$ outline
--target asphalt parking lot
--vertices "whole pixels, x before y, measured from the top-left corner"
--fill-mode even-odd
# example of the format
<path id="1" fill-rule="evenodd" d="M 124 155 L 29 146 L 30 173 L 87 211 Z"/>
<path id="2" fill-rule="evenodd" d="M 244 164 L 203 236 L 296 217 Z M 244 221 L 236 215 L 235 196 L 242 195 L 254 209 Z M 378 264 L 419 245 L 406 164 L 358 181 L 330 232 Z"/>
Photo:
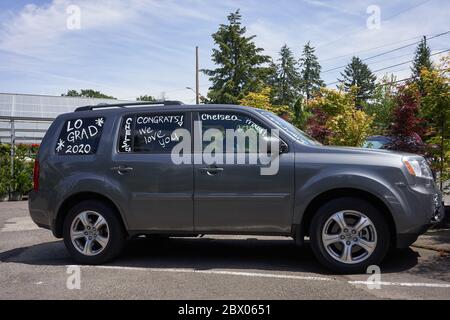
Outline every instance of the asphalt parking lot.
<path id="1" fill-rule="evenodd" d="M 28 215 L 26 202 L 2 202 L 0 206 L 0 299 L 450 299 L 450 257 L 442 252 L 414 247 L 404 250 L 392 252 L 381 267 L 381 288 L 370 289 L 367 285 L 368 275 L 335 275 L 322 268 L 315 259 L 308 245 L 302 248 L 295 246 L 292 240 L 278 237 L 227 237 L 209 236 L 193 239 L 188 238 L 152 239 L 139 238 L 129 242 L 123 254 L 115 261 L 103 266 L 83 266 L 78 269 L 69 268 L 73 263 L 66 251 L 62 240 L 53 238 L 50 231 L 39 229 L 34 225 Z M 80 271 L 80 288 L 68 288 L 67 283 L 75 269 Z"/>

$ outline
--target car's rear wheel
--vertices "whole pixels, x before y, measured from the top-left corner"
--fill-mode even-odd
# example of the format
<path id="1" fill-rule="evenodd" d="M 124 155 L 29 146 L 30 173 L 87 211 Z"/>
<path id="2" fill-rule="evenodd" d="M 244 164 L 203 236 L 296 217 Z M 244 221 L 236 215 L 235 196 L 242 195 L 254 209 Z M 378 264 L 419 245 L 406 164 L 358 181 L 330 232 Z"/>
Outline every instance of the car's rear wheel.
<path id="1" fill-rule="evenodd" d="M 76 261 L 83 264 L 100 264 L 112 259 L 120 253 L 123 247 L 125 240 L 125 234 L 118 218 L 113 209 L 101 202 L 89 200 L 90 201 L 84 201 L 71 208 L 65 219 L 63 229 L 63 236 L 65 245 L 69 252 Z"/>
<path id="2" fill-rule="evenodd" d="M 373 265 L 379 265 L 389 249 L 390 235 L 388 226 L 381 211 L 370 203 L 364 200 L 356 198 L 345 197 L 332 200 L 326 203 L 318 209 L 312 220 L 310 227 L 310 234 L 311 246 L 315 255 L 321 263 L 331 270 L 343 273 L 348 273 L 365 272 L 368 266 Z"/>

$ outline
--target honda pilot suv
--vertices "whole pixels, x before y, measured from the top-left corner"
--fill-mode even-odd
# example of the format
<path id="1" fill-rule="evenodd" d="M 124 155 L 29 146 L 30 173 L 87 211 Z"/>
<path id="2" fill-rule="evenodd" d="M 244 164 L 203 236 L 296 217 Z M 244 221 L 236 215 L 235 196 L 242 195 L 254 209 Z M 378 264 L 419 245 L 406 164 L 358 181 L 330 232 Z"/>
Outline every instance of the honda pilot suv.
<path id="1" fill-rule="evenodd" d="M 331 270 L 344 273 L 364 272 L 368 266 L 380 264 L 389 249 L 407 247 L 443 215 L 442 200 L 426 161 L 420 156 L 380 150 L 323 146 L 288 122 L 268 111 L 248 107 L 229 105 L 188 105 L 167 101 L 163 104 L 147 103 L 114 104 L 79 107 L 75 112 L 61 115 L 52 123 L 43 140 L 35 163 L 34 189 L 29 196 L 29 208 L 32 219 L 40 227 L 51 229 L 55 237 L 64 239 L 65 246 L 76 262 L 83 264 L 102 264 L 119 255 L 127 239 L 143 235 L 192 236 L 207 234 L 271 235 L 292 237 L 300 246 L 307 238 L 317 259 Z"/>

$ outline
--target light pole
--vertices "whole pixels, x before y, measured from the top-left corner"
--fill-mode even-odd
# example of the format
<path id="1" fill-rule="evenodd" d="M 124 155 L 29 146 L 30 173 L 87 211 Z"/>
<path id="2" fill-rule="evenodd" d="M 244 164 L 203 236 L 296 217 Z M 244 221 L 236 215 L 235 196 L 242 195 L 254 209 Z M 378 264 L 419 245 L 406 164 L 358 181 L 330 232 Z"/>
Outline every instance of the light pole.
<path id="1" fill-rule="evenodd" d="M 196 96 L 196 103 L 198 106 L 200 97 L 199 90 L 199 49 L 197 45 L 196 48 L 196 91 L 195 89 Z"/>
<path id="2" fill-rule="evenodd" d="M 192 87 L 186 86 L 188 87 L 184 87 L 187 89 L 192 91 L 196 96 L 196 104 L 199 104 L 200 97 L 201 98 L 203 97 L 200 93 L 195 91 Z"/>

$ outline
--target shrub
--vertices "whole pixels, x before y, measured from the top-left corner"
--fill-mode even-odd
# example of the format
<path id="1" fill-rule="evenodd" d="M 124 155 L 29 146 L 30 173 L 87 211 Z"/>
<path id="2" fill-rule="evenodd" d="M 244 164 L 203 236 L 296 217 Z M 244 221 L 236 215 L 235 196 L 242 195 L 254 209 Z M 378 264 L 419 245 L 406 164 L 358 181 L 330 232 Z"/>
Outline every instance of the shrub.
<path id="1" fill-rule="evenodd" d="M 316 139 L 322 143 L 342 146 L 362 146 L 364 142 L 371 132 L 371 128 L 373 117 L 366 114 L 364 111 L 355 109 L 355 91 L 345 92 L 341 89 L 337 90 L 326 88 L 321 88 L 319 95 L 310 101 L 308 106 L 311 108 L 313 116 L 309 118 L 307 126 L 307 132 Z"/>

